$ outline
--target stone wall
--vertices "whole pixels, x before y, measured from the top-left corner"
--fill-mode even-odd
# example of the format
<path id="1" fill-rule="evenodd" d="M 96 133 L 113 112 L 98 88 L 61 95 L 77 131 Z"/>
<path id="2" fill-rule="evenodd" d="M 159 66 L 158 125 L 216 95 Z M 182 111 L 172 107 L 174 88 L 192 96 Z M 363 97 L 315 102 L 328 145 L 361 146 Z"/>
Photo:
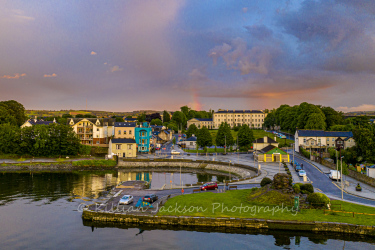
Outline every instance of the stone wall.
<path id="1" fill-rule="evenodd" d="M 177 161 L 179 160 L 173 161 L 130 161 L 118 161 L 118 169 L 137 168 L 146 168 L 144 167 L 151 168 L 172 167 L 181 168 L 206 169 L 219 171 L 226 172 L 230 172 L 243 178 L 254 177 L 257 173 L 254 167 L 255 171 L 250 169 L 252 167 L 247 166 L 243 166 L 239 167 L 239 166 L 233 164 L 229 166 L 229 164 L 227 163 L 213 162 L 215 163 L 205 163 L 202 161 L 198 162 L 188 161 Z"/>
<path id="2" fill-rule="evenodd" d="M 212 218 L 200 217 L 178 216 L 165 216 L 135 215 L 131 215 L 116 213 L 112 213 L 96 212 L 84 210 L 82 216 L 83 220 L 99 222 L 125 223 L 152 225 L 159 224 L 157 225 L 186 226 L 217 227 L 241 228 L 252 229 L 292 230 L 304 231 L 323 232 L 345 233 L 375 236 L 375 226 L 366 226 L 343 223 L 323 222 L 283 221 L 259 219 L 247 218 Z"/>

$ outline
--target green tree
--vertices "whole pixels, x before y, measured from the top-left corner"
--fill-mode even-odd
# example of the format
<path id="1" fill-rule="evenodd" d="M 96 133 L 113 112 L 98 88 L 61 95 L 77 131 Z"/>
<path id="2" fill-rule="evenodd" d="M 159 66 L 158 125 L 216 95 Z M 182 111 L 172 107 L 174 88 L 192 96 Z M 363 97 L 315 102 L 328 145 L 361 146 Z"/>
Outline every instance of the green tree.
<path id="1" fill-rule="evenodd" d="M 168 113 L 165 109 L 163 112 L 163 122 L 170 122 L 170 116 L 169 111 Z"/>
<path id="2" fill-rule="evenodd" d="M 357 154 L 361 156 L 367 161 L 371 161 L 371 162 L 375 160 L 375 149 L 374 151 L 375 141 L 374 134 L 373 130 L 372 130 L 368 128 L 359 128 L 359 127 L 353 131 L 353 137 L 356 143 L 357 147 Z"/>
<path id="3" fill-rule="evenodd" d="M 343 124 L 344 120 L 344 117 L 342 112 L 338 112 L 332 108 L 330 107 L 322 107 L 321 109 L 324 114 L 326 118 L 326 120 L 327 128 L 331 128 L 330 127 L 335 125 L 339 125 Z"/>
<path id="4" fill-rule="evenodd" d="M 173 142 L 172 140 L 174 146 L 176 143 L 176 137 L 173 137 Z"/>
<path id="5" fill-rule="evenodd" d="M 21 129 L 16 125 L 12 125 L 8 123 L 4 124 L 0 124 L 0 154 L 16 154 L 20 153 L 21 147 L 20 149 L 21 139 L 21 133 L 20 135 Z"/>
<path id="6" fill-rule="evenodd" d="M 146 119 L 146 114 L 144 113 L 142 113 L 137 116 L 137 121 L 141 123 L 145 121 Z"/>
<path id="7" fill-rule="evenodd" d="M 178 128 L 179 128 L 183 127 L 182 128 L 186 127 L 187 118 L 186 117 L 184 113 L 180 111 L 176 111 L 176 113 L 175 111 L 172 117 L 172 121 L 174 121 Z"/>
<path id="8" fill-rule="evenodd" d="M 251 144 L 254 139 L 253 133 L 251 129 L 250 129 L 248 125 L 245 124 L 240 127 L 240 128 L 237 135 L 238 135 L 238 143 L 240 147 L 247 147 Z"/>
<path id="9" fill-rule="evenodd" d="M 193 134 L 196 135 L 197 135 L 199 130 L 198 129 L 195 124 L 191 124 L 188 129 L 186 133 L 187 138 L 191 137 Z"/>
<path id="10" fill-rule="evenodd" d="M 221 124 L 218 130 L 216 137 L 216 145 L 219 146 L 225 146 L 225 142 L 226 142 L 226 146 L 234 145 L 234 140 L 231 131 L 230 126 L 225 122 Z"/>
<path id="11" fill-rule="evenodd" d="M 187 106 L 186 105 L 181 107 L 180 106 L 181 113 L 182 111 L 187 118 L 188 116 L 188 114 L 191 109 Z"/>
<path id="12" fill-rule="evenodd" d="M 326 126 L 324 114 L 318 113 L 314 113 L 309 116 L 309 117 L 304 128 L 307 129 L 314 129 L 325 130 Z"/>
<path id="13" fill-rule="evenodd" d="M 206 127 L 202 127 L 199 131 L 197 137 L 197 144 L 201 147 L 213 146 L 212 145 L 212 138 L 211 134 L 207 128 Z"/>
<path id="14" fill-rule="evenodd" d="M 0 102 L 0 106 L 6 107 L 6 108 L 11 116 L 13 116 L 16 121 L 16 123 L 15 125 L 21 126 L 26 120 L 25 110 L 24 106 L 20 103 L 14 100 L 8 100 L 10 101 L 6 101 Z M 1 117 L 0 119 L 1 121 Z"/>
<path id="15" fill-rule="evenodd" d="M 167 128 L 171 129 L 176 132 L 178 132 L 178 128 L 177 124 L 173 121 L 171 121 L 167 126 Z"/>
<path id="16" fill-rule="evenodd" d="M 159 119 L 153 119 L 152 121 L 151 119 L 150 125 L 154 125 L 161 126 L 163 124 L 161 120 Z"/>

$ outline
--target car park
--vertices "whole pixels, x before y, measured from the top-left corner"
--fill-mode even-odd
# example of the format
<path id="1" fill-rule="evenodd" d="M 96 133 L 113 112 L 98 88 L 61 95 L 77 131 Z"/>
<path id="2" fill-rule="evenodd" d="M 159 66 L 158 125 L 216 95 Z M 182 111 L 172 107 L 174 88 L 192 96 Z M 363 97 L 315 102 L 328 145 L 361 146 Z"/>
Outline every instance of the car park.
<path id="1" fill-rule="evenodd" d="M 120 199 L 119 204 L 120 205 L 127 205 L 132 203 L 133 201 L 133 196 L 129 195 L 125 195 Z"/>
<path id="2" fill-rule="evenodd" d="M 200 187 L 201 192 L 202 191 L 211 190 L 217 190 L 218 188 L 218 186 L 216 182 L 210 182 L 206 183 Z"/>
<path id="3" fill-rule="evenodd" d="M 157 199 L 158 201 L 158 196 L 157 196 L 154 194 L 149 194 L 151 195 L 147 195 L 142 198 L 143 201 L 146 201 L 152 203 L 156 201 Z"/>
<path id="4" fill-rule="evenodd" d="M 301 177 L 306 176 L 306 172 L 304 170 L 300 170 L 298 173 L 299 176 Z"/>

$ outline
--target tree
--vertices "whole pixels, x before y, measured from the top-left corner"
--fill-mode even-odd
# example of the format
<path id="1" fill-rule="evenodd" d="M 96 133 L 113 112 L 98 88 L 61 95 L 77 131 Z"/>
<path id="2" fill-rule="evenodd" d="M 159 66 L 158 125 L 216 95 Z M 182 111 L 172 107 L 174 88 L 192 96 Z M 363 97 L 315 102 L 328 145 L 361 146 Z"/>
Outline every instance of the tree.
<path id="1" fill-rule="evenodd" d="M 163 122 L 170 122 L 170 115 L 165 109 L 163 112 Z"/>
<path id="2" fill-rule="evenodd" d="M 186 127 L 187 118 L 186 117 L 184 113 L 180 111 L 176 111 L 176 113 L 175 111 L 172 117 L 172 121 L 174 121 L 178 128 L 183 127 L 181 128 Z"/>
<path id="3" fill-rule="evenodd" d="M 163 124 L 161 120 L 159 119 L 153 119 L 152 121 L 151 119 L 150 125 L 154 125 L 161 126 Z"/>
<path id="4" fill-rule="evenodd" d="M 187 106 L 186 105 L 181 107 L 180 106 L 181 113 L 182 111 L 187 118 L 189 112 L 191 109 Z"/>
<path id="5" fill-rule="evenodd" d="M 330 107 L 322 107 L 321 109 L 324 114 L 326 118 L 326 120 L 327 128 L 331 128 L 330 127 L 335 125 L 339 125 L 343 124 L 344 120 L 343 114 L 342 112 L 338 112 L 332 108 Z"/>
<path id="6" fill-rule="evenodd" d="M 130 115 L 126 116 L 127 120 L 128 119 L 134 118 Z"/>
<path id="7" fill-rule="evenodd" d="M 374 151 L 375 142 L 374 133 L 371 129 L 365 128 L 358 128 L 353 131 L 353 137 L 356 143 L 357 147 L 357 155 L 363 156 L 363 158 L 367 161 L 374 161 L 375 156 Z"/>
<path id="8" fill-rule="evenodd" d="M 253 133 L 250 129 L 248 125 L 245 124 L 240 127 L 240 128 L 237 135 L 238 135 L 238 143 L 240 147 L 247 147 L 251 144 L 254 139 Z"/>
<path id="9" fill-rule="evenodd" d="M 137 121 L 141 123 L 142 122 L 144 122 L 146 118 L 146 114 L 144 113 L 142 113 L 137 116 Z"/>
<path id="10" fill-rule="evenodd" d="M 8 100 L 10 101 L 6 101 L 0 102 L 0 106 L 6 107 L 6 108 L 11 116 L 13 116 L 16 121 L 16 123 L 15 125 L 21 126 L 26 120 L 25 110 L 24 106 L 20 103 L 14 100 Z"/>
<path id="11" fill-rule="evenodd" d="M 216 145 L 219 146 L 225 146 L 226 143 L 226 146 L 232 145 L 234 144 L 234 140 L 231 131 L 230 126 L 225 122 L 221 124 L 218 130 L 216 137 Z"/>
<path id="12" fill-rule="evenodd" d="M 188 129 L 186 133 L 187 137 L 188 138 L 192 136 L 193 134 L 196 135 L 197 135 L 199 130 L 198 129 L 195 124 L 191 124 Z"/>
<path id="13" fill-rule="evenodd" d="M 173 137 L 173 142 L 172 140 L 174 146 L 176 143 L 176 137 Z"/>
<path id="14" fill-rule="evenodd" d="M 203 128 L 199 130 L 197 137 L 197 144 L 201 147 L 203 147 L 212 146 L 212 137 L 210 132 L 209 131 L 206 127 L 201 127 Z"/>
<path id="15" fill-rule="evenodd" d="M 178 132 L 178 127 L 176 123 L 172 121 L 167 125 L 167 128 L 171 129 L 176 132 Z"/>
<path id="16" fill-rule="evenodd" d="M 314 113 L 309 116 L 309 117 L 304 128 L 307 129 L 316 129 L 325 130 L 326 126 L 324 114 L 316 113 Z"/>

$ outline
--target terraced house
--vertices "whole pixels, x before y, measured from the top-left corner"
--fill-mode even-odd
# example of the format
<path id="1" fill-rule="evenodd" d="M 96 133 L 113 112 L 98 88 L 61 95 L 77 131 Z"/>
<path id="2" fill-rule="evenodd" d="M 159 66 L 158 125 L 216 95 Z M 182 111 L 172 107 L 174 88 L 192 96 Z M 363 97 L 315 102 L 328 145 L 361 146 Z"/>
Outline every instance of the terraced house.
<path id="1" fill-rule="evenodd" d="M 74 131 L 77 135 L 80 140 L 81 144 L 87 145 L 96 146 L 108 147 L 109 141 L 113 134 L 114 128 L 114 123 L 115 119 L 109 118 L 70 118 L 67 123 L 72 127 Z"/>
<path id="2" fill-rule="evenodd" d="M 250 128 L 261 129 L 263 126 L 264 120 L 266 116 L 266 114 L 261 110 L 225 110 L 219 109 L 218 111 L 213 114 L 213 123 L 212 125 L 214 129 L 218 129 L 221 124 L 221 123 L 226 122 L 232 127 L 237 126 L 242 126 L 243 124 L 247 124 Z"/>
<path id="3" fill-rule="evenodd" d="M 205 128 L 212 129 L 213 127 L 213 119 L 211 118 L 193 118 L 188 121 L 187 122 L 187 127 L 188 127 L 193 124 L 198 128 L 207 127 Z"/>
<path id="4" fill-rule="evenodd" d="M 150 146 L 152 135 L 152 129 L 147 122 L 145 122 L 135 128 L 135 140 L 137 144 L 138 148 L 138 152 L 143 153 L 148 153 L 150 150 Z"/>

